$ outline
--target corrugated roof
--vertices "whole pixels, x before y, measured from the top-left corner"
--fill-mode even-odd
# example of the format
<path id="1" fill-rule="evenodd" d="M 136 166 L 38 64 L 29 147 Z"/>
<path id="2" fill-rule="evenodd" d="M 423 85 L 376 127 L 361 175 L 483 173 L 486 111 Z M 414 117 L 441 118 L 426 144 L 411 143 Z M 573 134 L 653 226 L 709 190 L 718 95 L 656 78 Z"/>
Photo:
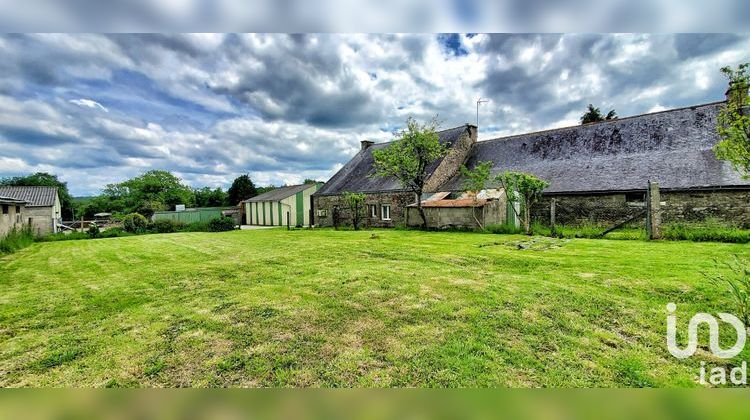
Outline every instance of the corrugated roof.
<path id="1" fill-rule="evenodd" d="M 468 168 L 474 168 L 479 161 L 492 161 L 492 175 L 508 170 L 521 171 L 531 173 L 550 182 L 548 193 L 644 190 L 648 180 L 658 181 L 662 189 L 685 189 L 727 187 L 750 187 L 750 183 L 734 171 L 729 163 L 717 160 L 711 148 L 719 141 L 716 131 L 717 115 L 724 102 L 707 104 L 647 114 L 610 121 L 525 134 L 477 142 L 474 146 L 467 163 Z M 459 174 L 442 186 L 441 190 L 460 191 L 464 178 Z"/>
<path id="2" fill-rule="evenodd" d="M 394 177 L 386 178 L 374 177 L 374 159 L 371 152 L 388 147 L 393 142 L 386 142 L 373 145 L 359 152 L 335 174 L 331 178 L 315 195 L 330 195 L 341 194 L 346 191 L 353 192 L 368 192 L 403 191 L 402 185 Z M 438 132 L 440 142 L 450 146 L 469 130 L 468 125 L 463 125 Z M 428 173 L 431 173 L 443 159 L 439 159 L 428 168 Z"/>
<path id="3" fill-rule="evenodd" d="M 464 199 L 450 199 L 428 200 L 422 202 L 422 207 L 427 208 L 441 207 L 442 208 L 452 208 L 475 207 L 482 207 L 486 204 L 487 200 L 485 199 L 480 199 L 466 198 Z M 416 204 L 411 204 L 407 207 L 416 207 Z"/>
<path id="4" fill-rule="evenodd" d="M 242 201 L 245 202 L 277 201 L 279 201 L 296 194 L 299 192 L 315 186 L 315 184 L 302 184 L 296 185 L 288 186 L 277 188 L 249 199 Z"/>
<path id="5" fill-rule="evenodd" d="M 57 196 L 57 187 L 45 186 L 0 186 L 0 196 L 10 197 L 28 202 L 27 207 L 44 207 L 53 206 L 55 203 L 55 199 Z"/>
<path id="6" fill-rule="evenodd" d="M 26 204 L 26 201 L 17 199 L 10 197 L 0 196 L 0 203 L 5 204 Z"/>

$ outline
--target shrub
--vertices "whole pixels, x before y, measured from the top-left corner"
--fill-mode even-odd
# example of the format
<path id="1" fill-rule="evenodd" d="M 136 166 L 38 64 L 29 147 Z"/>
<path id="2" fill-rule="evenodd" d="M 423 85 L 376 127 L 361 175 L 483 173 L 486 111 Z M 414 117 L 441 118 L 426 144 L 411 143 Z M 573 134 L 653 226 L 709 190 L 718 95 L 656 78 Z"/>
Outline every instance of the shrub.
<path id="1" fill-rule="evenodd" d="M 156 220 L 149 225 L 149 231 L 155 233 L 170 233 L 182 231 L 186 224 L 181 222 L 167 219 L 159 219 L 161 220 Z"/>
<path id="2" fill-rule="evenodd" d="M 92 223 L 89 228 L 88 230 L 88 234 L 90 238 L 95 238 L 99 237 L 100 231 L 99 226 L 94 223 Z"/>
<path id="3" fill-rule="evenodd" d="M 29 228 L 23 229 L 12 229 L 5 238 L 0 239 L 0 254 L 9 254 L 21 249 L 32 244 L 34 241 L 34 237 Z"/>
<path id="4" fill-rule="evenodd" d="M 220 218 L 213 219 L 208 222 L 208 230 L 212 232 L 216 232 L 229 231 L 234 230 L 235 225 L 234 219 L 230 217 L 222 217 Z"/>
<path id="5" fill-rule="evenodd" d="M 145 231 L 148 224 L 148 222 L 146 218 L 140 214 L 136 213 L 131 213 L 125 216 L 124 216 L 122 221 L 124 230 L 131 233 L 140 233 Z"/>

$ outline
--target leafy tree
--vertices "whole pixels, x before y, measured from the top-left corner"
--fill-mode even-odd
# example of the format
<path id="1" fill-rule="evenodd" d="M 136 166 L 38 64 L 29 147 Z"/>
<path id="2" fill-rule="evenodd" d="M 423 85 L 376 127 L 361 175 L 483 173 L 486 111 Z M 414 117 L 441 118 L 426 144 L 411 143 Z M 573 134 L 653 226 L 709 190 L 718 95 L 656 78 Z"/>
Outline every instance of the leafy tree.
<path id="1" fill-rule="evenodd" d="M 60 181 L 56 175 L 51 174 L 44 172 L 38 172 L 30 175 L 5 178 L 0 181 L 0 185 L 5 186 L 50 186 L 57 187 L 62 209 L 62 215 L 63 219 L 72 219 L 74 216 L 74 210 L 73 199 L 68 190 L 67 183 Z"/>
<path id="2" fill-rule="evenodd" d="M 310 184 L 323 183 L 322 181 L 318 181 L 313 179 L 306 178 L 303 183 L 304 184 Z"/>
<path id="3" fill-rule="evenodd" d="M 469 170 L 466 166 L 462 165 L 460 171 L 465 177 L 463 188 L 465 192 L 469 193 L 475 202 L 477 201 L 477 194 L 486 188 L 486 184 L 490 179 L 490 171 L 493 165 L 491 161 L 484 161 L 478 163 L 473 170 Z M 473 215 L 475 220 L 480 228 L 484 228 L 474 213 Z"/>
<path id="4" fill-rule="evenodd" d="M 531 207 L 541 196 L 543 190 L 549 186 L 549 183 L 529 173 L 507 171 L 495 177 L 495 179 L 505 191 L 508 202 L 512 204 L 513 210 L 517 217 L 523 221 L 524 230 L 527 234 L 530 233 L 530 219 Z M 519 201 L 523 207 L 522 212 L 524 214 L 519 214 L 519 210 L 515 206 Z"/>
<path id="5" fill-rule="evenodd" d="M 351 212 L 352 216 L 353 225 L 355 230 L 359 230 L 359 223 L 366 198 L 366 194 L 360 193 L 344 192 L 343 197 L 349 208 Z"/>
<path id="6" fill-rule="evenodd" d="M 617 115 L 614 109 L 610 110 L 606 115 L 606 116 L 601 113 L 600 109 L 595 107 L 590 103 L 587 108 L 587 112 L 582 115 L 581 120 L 581 124 L 586 124 L 596 122 L 601 122 L 601 121 L 617 119 Z"/>
<path id="7" fill-rule="evenodd" d="M 105 187 L 101 196 L 90 201 L 89 208 L 95 207 L 100 211 L 104 210 L 115 213 L 138 213 L 148 217 L 156 211 L 168 210 L 181 203 L 189 207 L 194 205 L 194 193 L 188 186 L 184 185 L 179 178 L 167 171 L 153 170 L 118 184 L 110 184 Z M 87 214 L 91 211 L 87 209 Z"/>
<path id="8" fill-rule="evenodd" d="M 211 189 L 210 187 L 205 187 L 193 190 L 195 198 L 195 207 L 216 207 L 223 206 L 227 201 L 227 193 L 220 188 Z"/>
<path id="9" fill-rule="evenodd" d="M 436 119 L 424 124 L 418 122 L 410 117 L 407 121 L 407 128 L 396 134 L 397 138 L 391 145 L 386 148 L 373 151 L 373 156 L 375 165 L 375 177 L 395 177 L 403 187 L 415 194 L 418 211 L 422 219 L 422 227 L 426 229 L 426 218 L 422 204 L 421 199 L 425 183 L 427 179 L 427 167 L 436 160 L 445 155 L 447 151 L 446 147 L 439 142 L 439 137 L 436 131 L 438 124 Z"/>
<path id="10" fill-rule="evenodd" d="M 227 192 L 227 204 L 234 206 L 238 204 L 241 201 L 254 197 L 258 195 L 258 191 L 247 173 L 235 179 Z"/>
<path id="11" fill-rule="evenodd" d="M 740 173 L 742 177 L 746 179 L 750 178 L 750 115 L 745 107 L 750 106 L 750 98 L 747 91 L 750 86 L 750 75 L 748 71 L 750 63 L 739 64 L 737 70 L 730 67 L 724 67 L 720 70 L 729 80 L 730 96 L 726 106 L 719 113 L 717 120 L 717 131 L 721 140 L 714 148 L 714 153 L 718 159 L 730 162 L 735 170 Z"/>
<path id="12" fill-rule="evenodd" d="M 273 190 L 277 188 L 277 187 L 272 185 L 268 185 L 268 186 L 261 187 L 257 187 L 256 189 L 257 191 L 257 195 L 259 195 Z"/>

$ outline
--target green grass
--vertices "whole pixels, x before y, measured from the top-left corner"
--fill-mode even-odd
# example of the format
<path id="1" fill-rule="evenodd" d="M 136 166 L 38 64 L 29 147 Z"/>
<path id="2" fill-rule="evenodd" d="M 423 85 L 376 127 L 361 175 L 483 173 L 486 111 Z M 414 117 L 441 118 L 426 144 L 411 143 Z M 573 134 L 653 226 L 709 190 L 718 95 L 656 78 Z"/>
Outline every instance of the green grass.
<path id="1" fill-rule="evenodd" d="M 694 357 L 680 362 L 668 353 L 665 342 L 665 304 L 676 301 L 681 331 L 695 311 L 730 312 L 730 298 L 712 289 L 699 272 L 712 268 L 712 259 L 734 253 L 750 257 L 750 246 L 733 244 L 535 238 L 517 235 L 399 231 L 268 230 L 216 233 L 180 233 L 91 240 L 38 243 L 0 259 L 0 386 L 86 386 L 109 387 L 158 386 L 468 386 L 576 387 L 587 386 L 695 386 L 700 360 L 716 365 L 748 359 L 748 351 L 728 362 L 712 358 L 704 348 Z M 521 250 L 530 239 L 534 245 Z"/>

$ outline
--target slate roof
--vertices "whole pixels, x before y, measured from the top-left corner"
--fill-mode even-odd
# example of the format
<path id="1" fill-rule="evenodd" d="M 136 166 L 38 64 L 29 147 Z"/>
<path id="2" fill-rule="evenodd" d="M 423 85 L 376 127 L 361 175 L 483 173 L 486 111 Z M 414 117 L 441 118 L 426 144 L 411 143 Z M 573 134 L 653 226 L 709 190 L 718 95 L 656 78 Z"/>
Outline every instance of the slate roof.
<path id="1" fill-rule="evenodd" d="M 712 147 L 719 141 L 716 131 L 716 116 L 725 102 L 716 102 L 597 123 L 512 136 L 476 142 L 466 164 L 471 169 L 480 161 L 493 161 L 492 174 L 513 170 L 531 173 L 550 182 L 547 193 L 575 193 L 644 190 L 648 180 L 657 181 L 663 189 L 750 188 L 750 182 L 741 178 L 728 163 L 715 159 Z M 459 174 L 442 186 L 441 191 L 456 191 L 461 189 L 463 178 Z"/>
<path id="2" fill-rule="evenodd" d="M 331 178 L 315 195 L 337 195 L 347 191 L 354 192 L 369 192 L 404 191 L 398 180 L 392 177 L 386 178 L 374 177 L 374 160 L 372 154 L 373 150 L 379 150 L 387 147 L 393 142 L 385 142 L 373 145 L 359 152 L 335 174 Z M 469 125 L 464 125 L 444 130 L 438 132 L 440 143 L 450 146 L 465 133 L 469 134 Z M 441 158 L 428 167 L 428 173 L 434 171 L 442 160 Z"/>
<path id="3" fill-rule="evenodd" d="M 243 201 L 244 202 L 278 201 L 282 200 L 291 196 L 299 192 L 315 186 L 315 184 L 302 184 L 296 185 L 288 186 L 277 188 L 254 197 Z"/>
<path id="4" fill-rule="evenodd" d="M 8 197 L 28 202 L 27 207 L 49 207 L 54 206 L 57 193 L 57 187 L 45 186 L 0 186 L 0 196 Z"/>

